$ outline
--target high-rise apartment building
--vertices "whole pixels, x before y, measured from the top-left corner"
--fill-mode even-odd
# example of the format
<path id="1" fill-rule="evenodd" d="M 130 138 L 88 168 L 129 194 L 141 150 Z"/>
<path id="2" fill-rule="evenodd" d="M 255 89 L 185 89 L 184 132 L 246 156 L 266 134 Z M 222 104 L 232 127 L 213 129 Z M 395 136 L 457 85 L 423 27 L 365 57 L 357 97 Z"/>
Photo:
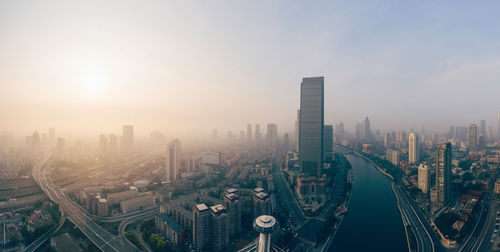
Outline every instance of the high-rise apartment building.
<path id="1" fill-rule="evenodd" d="M 210 251 L 225 251 L 229 244 L 229 222 L 228 218 L 227 209 L 223 205 L 220 204 L 210 207 L 210 211 L 212 216 L 211 223 L 211 237 L 210 241 L 212 250 Z"/>
<path id="2" fill-rule="evenodd" d="M 254 191 L 253 197 L 253 201 L 252 206 L 253 204 L 253 212 L 254 218 L 256 218 L 261 215 L 272 215 L 272 205 L 270 195 L 264 192 L 262 188 L 256 188 Z"/>
<path id="3" fill-rule="evenodd" d="M 252 141 L 252 126 L 251 124 L 247 124 L 247 132 L 246 130 L 247 136 L 247 141 L 250 142 Z"/>
<path id="4" fill-rule="evenodd" d="M 411 132 L 409 135 L 409 150 L 408 155 L 409 153 L 408 161 L 409 159 L 409 164 L 417 164 L 419 161 L 419 150 L 420 146 L 419 145 L 419 141 L 418 134 L 414 132 Z"/>
<path id="5" fill-rule="evenodd" d="M 444 143 L 439 143 L 436 147 L 436 189 L 437 195 L 435 203 L 440 207 L 445 205 L 449 201 L 450 195 L 451 170 L 452 148 L 451 143 L 446 142 Z"/>
<path id="6" fill-rule="evenodd" d="M 109 137 L 109 149 L 110 153 L 117 153 L 118 149 L 118 140 L 116 135 L 114 134 L 110 134 Z"/>
<path id="7" fill-rule="evenodd" d="M 106 154 L 108 151 L 108 139 L 106 135 L 105 134 L 101 134 L 100 136 L 99 143 L 99 150 L 100 154 Z"/>
<path id="8" fill-rule="evenodd" d="M 481 135 L 485 136 L 486 134 L 486 122 L 485 120 L 481 120 L 480 123 L 480 130 L 479 135 Z"/>
<path id="9" fill-rule="evenodd" d="M 122 130 L 121 147 L 122 152 L 127 153 L 133 151 L 134 143 L 134 137 L 133 126 L 131 125 L 124 125 Z"/>
<path id="10" fill-rule="evenodd" d="M 166 169 L 166 180 L 169 181 L 174 181 L 178 178 L 178 173 L 181 167 L 181 144 L 180 140 L 176 139 L 172 141 L 169 144 L 167 148 Z"/>
<path id="11" fill-rule="evenodd" d="M 475 124 L 471 124 L 469 128 L 469 151 L 473 152 L 478 150 L 477 146 L 478 140 L 478 132 L 477 125 Z"/>
<path id="12" fill-rule="evenodd" d="M 428 167 L 424 164 L 420 164 L 418 168 L 418 187 L 424 194 L 428 194 L 430 189 L 430 172 Z"/>
<path id="13" fill-rule="evenodd" d="M 324 150 L 325 152 L 324 157 L 325 161 L 330 162 L 333 160 L 333 125 L 325 125 L 324 128 Z"/>
<path id="14" fill-rule="evenodd" d="M 362 125 L 361 134 L 361 139 L 366 142 L 371 140 L 371 136 L 370 121 L 368 117 L 366 117 Z"/>
<path id="15" fill-rule="evenodd" d="M 313 77 L 311 78 L 303 78 L 301 85 L 300 108 L 299 133 L 299 155 L 301 176 L 308 177 L 313 176 L 317 178 L 321 177 L 322 173 L 324 154 L 324 98 L 324 77 Z"/>
<path id="16" fill-rule="evenodd" d="M 335 134 L 336 135 L 341 139 L 344 137 L 344 126 L 343 122 L 339 122 L 341 123 L 337 124 Z"/>
<path id="17" fill-rule="evenodd" d="M 193 209 L 193 223 L 192 232 L 193 246 L 196 251 L 210 251 L 211 231 L 211 222 L 212 216 L 209 208 L 204 204 L 197 204 Z"/>
<path id="18" fill-rule="evenodd" d="M 262 136 L 260 130 L 260 126 L 259 124 L 255 124 L 255 140 L 258 144 L 262 139 Z"/>
<path id="19" fill-rule="evenodd" d="M 277 146 L 278 142 L 278 132 L 277 125 L 273 123 L 269 123 L 267 126 L 267 136 L 266 134 L 267 141 L 270 146 Z"/>
<path id="20" fill-rule="evenodd" d="M 400 159 L 400 155 L 398 150 L 388 149 L 386 151 L 386 160 L 387 160 L 397 167 L 399 167 Z"/>
<path id="21" fill-rule="evenodd" d="M 232 237 L 239 233 L 241 230 L 241 204 L 239 198 L 239 196 L 233 193 L 225 193 L 224 198 L 225 206 L 228 212 L 230 237 L 231 236 Z"/>

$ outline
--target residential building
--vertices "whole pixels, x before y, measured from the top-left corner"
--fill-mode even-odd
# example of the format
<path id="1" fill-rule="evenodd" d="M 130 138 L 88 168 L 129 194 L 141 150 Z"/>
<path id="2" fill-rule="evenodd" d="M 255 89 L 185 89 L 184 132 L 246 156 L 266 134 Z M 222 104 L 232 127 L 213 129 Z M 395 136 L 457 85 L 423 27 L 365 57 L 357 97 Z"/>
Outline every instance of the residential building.
<path id="1" fill-rule="evenodd" d="M 477 146 L 478 142 L 478 132 L 477 125 L 475 124 L 471 124 L 469 128 L 469 151 L 474 152 L 478 150 Z"/>
<path id="2" fill-rule="evenodd" d="M 209 251 L 211 248 L 211 220 L 212 216 L 209 208 L 204 204 L 197 204 L 193 209 L 193 226 L 192 230 L 193 232 L 192 236 L 193 242 L 193 248 L 197 251 Z"/>
<path id="3" fill-rule="evenodd" d="M 408 148 L 409 146 L 408 158 L 408 162 L 410 165 L 415 164 L 417 164 L 419 161 L 419 148 L 420 150 L 419 142 L 419 138 L 417 133 L 413 132 L 412 131 L 409 135 L 409 143 Z"/>
<path id="4" fill-rule="evenodd" d="M 452 147 L 450 142 L 444 142 L 446 143 L 441 143 L 436 146 L 436 186 L 437 198 L 435 203 L 439 207 L 441 207 L 448 203 L 450 197 L 451 183 L 451 169 L 452 151 Z"/>
<path id="5" fill-rule="evenodd" d="M 241 231 L 241 204 L 239 198 L 239 196 L 233 193 L 225 193 L 224 198 L 225 206 L 228 212 L 229 224 L 229 232 L 231 237 L 235 236 L 237 234 Z"/>
<path id="6" fill-rule="evenodd" d="M 210 207 L 210 211 L 212 216 L 211 223 L 211 245 L 212 251 L 225 251 L 229 244 L 229 223 L 228 216 L 226 208 L 222 205 L 218 204 Z"/>
<path id="7" fill-rule="evenodd" d="M 124 125 L 122 130 L 121 147 L 122 152 L 127 153 L 133 151 L 134 143 L 134 137 L 133 126 L 131 125 Z"/>
<path id="8" fill-rule="evenodd" d="M 183 245 L 185 237 L 185 232 L 186 232 L 184 227 L 176 222 L 165 214 L 164 213 L 160 213 L 160 214 L 155 215 L 155 225 L 158 230 L 160 230 L 163 235 L 172 243 L 178 246 Z"/>
<path id="9" fill-rule="evenodd" d="M 167 149 L 166 168 L 166 180 L 169 181 L 173 182 L 173 181 L 177 180 L 179 171 L 181 167 L 181 144 L 180 140 L 176 139 L 172 141 L 168 145 Z"/>
<path id="10" fill-rule="evenodd" d="M 428 194 L 429 192 L 431 183 L 430 178 L 430 172 L 428 166 L 424 164 L 420 164 L 418 168 L 418 187 L 424 194 Z"/>

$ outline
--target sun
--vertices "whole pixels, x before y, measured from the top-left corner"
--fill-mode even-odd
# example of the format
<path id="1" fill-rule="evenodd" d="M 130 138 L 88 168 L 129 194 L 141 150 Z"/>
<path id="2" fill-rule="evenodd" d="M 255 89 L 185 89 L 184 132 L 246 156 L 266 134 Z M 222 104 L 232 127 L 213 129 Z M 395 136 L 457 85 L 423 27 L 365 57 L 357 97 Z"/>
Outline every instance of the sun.
<path id="1" fill-rule="evenodd" d="M 108 84 L 107 77 L 104 71 L 97 67 L 91 67 L 84 69 L 81 73 L 81 96 L 86 99 L 95 100 L 103 98 L 105 94 Z"/>

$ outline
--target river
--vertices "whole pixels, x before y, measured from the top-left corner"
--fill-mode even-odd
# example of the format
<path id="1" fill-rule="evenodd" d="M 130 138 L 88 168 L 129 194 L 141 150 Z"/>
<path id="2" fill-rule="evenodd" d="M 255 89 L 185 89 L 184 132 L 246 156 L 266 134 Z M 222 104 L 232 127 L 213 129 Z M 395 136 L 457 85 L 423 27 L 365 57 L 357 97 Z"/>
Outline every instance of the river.
<path id="1" fill-rule="evenodd" d="M 343 221 L 328 251 L 408 251 L 405 233 L 400 214 L 397 207 L 396 199 L 391 188 L 391 180 L 387 177 L 379 172 L 373 165 L 362 158 L 354 155 L 345 155 L 352 165 L 354 182 L 353 180 L 351 199 L 348 208 L 348 212 Z"/>

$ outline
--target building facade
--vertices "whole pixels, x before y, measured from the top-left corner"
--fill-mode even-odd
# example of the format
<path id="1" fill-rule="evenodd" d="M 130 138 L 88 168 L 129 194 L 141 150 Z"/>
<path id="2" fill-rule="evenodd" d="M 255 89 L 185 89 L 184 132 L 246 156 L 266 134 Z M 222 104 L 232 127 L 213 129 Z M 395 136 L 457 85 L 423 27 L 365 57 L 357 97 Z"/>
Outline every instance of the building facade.
<path id="1" fill-rule="evenodd" d="M 474 152 L 478 150 L 477 146 L 478 142 L 478 132 L 477 125 L 475 124 L 471 124 L 469 128 L 469 151 Z"/>
<path id="2" fill-rule="evenodd" d="M 419 138 L 417 133 L 413 132 L 412 131 L 409 135 L 409 146 L 408 151 L 409 149 L 408 156 L 409 154 L 408 159 L 409 164 L 417 164 L 419 161 L 419 148 L 420 150 L 419 142 Z"/>
<path id="3" fill-rule="evenodd" d="M 326 162 L 331 162 L 333 159 L 333 125 L 325 125 L 324 128 L 324 149 L 325 153 L 324 154 L 324 158 Z"/>
<path id="4" fill-rule="evenodd" d="M 452 148 L 451 143 L 447 142 L 443 143 L 439 143 L 436 147 L 436 187 L 437 197 L 435 202 L 437 206 L 441 207 L 448 203 L 450 197 L 451 181 L 451 170 Z"/>
<path id="5" fill-rule="evenodd" d="M 428 194 L 429 192 L 431 183 L 430 178 L 430 172 L 428 167 L 424 164 L 420 164 L 418 168 L 418 187 L 424 194 Z"/>
<path id="6" fill-rule="evenodd" d="M 181 167 L 181 144 L 180 140 L 176 139 L 172 141 L 168 145 L 167 149 L 166 172 L 166 180 L 172 182 L 178 179 L 178 173 Z"/>

